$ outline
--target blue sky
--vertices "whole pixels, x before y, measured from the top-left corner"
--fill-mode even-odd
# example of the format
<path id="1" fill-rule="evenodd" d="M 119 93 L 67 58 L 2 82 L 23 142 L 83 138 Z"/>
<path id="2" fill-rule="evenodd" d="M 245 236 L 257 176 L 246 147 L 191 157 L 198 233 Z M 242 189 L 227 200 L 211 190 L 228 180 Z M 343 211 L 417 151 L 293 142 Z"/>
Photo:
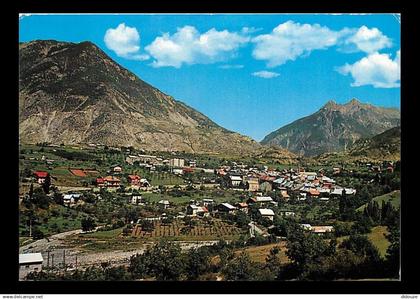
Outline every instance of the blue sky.
<path id="1" fill-rule="evenodd" d="M 113 59 L 153 86 L 200 111 L 222 126 L 260 141 L 265 135 L 299 118 L 313 113 L 331 99 L 343 104 L 353 98 L 383 107 L 400 107 L 400 62 L 400 25 L 396 17 L 390 14 L 362 15 L 283 14 L 247 15 L 132 15 L 35 15 L 21 16 L 19 22 L 19 40 L 23 42 L 39 39 L 51 39 L 74 42 L 91 41 L 97 45 Z"/>

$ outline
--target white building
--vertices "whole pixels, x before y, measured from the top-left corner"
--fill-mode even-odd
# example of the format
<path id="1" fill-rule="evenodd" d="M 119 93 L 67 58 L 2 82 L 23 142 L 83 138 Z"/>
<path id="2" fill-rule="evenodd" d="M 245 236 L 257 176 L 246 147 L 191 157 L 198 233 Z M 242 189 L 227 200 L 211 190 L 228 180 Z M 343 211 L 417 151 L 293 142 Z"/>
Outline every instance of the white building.
<path id="1" fill-rule="evenodd" d="M 21 280 L 25 278 L 27 274 L 34 271 L 38 272 L 42 270 L 43 258 L 41 253 L 27 253 L 25 254 L 19 254 L 19 279 Z"/>
<path id="2" fill-rule="evenodd" d="M 173 158 L 169 160 L 169 165 L 173 167 L 184 167 L 185 163 L 185 160 L 183 159 L 177 158 Z"/>
<path id="3" fill-rule="evenodd" d="M 264 218 L 266 218 L 272 221 L 274 220 L 274 215 L 275 215 L 273 210 L 269 209 L 260 209 L 258 210 L 260 215 Z"/>
<path id="4" fill-rule="evenodd" d="M 230 176 L 229 179 L 230 177 L 230 181 L 233 187 L 235 187 L 239 186 L 242 181 L 242 178 L 239 176 Z"/>

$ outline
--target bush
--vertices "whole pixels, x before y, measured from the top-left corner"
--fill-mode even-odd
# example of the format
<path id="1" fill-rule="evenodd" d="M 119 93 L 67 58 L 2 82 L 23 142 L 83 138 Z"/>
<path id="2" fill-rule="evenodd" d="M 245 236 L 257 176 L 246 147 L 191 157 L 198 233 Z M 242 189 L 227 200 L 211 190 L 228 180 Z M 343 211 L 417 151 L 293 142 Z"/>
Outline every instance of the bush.
<path id="1" fill-rule="evenodd" d="M 32 230 L 32 236 L 34 240 L 44 239 L 42 238 L 44 238 L 44 234 L 38 227 L 34 227 Z"/>

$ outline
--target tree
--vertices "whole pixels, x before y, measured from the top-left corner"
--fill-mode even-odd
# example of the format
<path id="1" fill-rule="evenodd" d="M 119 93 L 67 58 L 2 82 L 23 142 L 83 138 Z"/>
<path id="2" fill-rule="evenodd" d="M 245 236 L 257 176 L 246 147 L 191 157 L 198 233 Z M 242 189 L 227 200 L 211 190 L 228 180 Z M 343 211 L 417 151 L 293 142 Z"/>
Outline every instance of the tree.
<path id="1" fill-rule="evenodd" d="M 400 274 L 400 231 L 397 226 L 393 226 L 388 228 L 390 233 L 387 235 L 387 239 L 390 241 L 390 245 L 387 250 L 386 255 L 386 268 L 388 275 L 394 278 L 399 278 Z"/>
<path id="2" fill-rule="evenodd" d="M 228 262 L 222 270 L 226 280 L 231 281 L 250 280 L 254 280 L 254 276 L 256 265 L 251 260 L 248 254 L 249 253 L 241 252 L 241 254 L 237 257 Z"/>
<path id="3" fill-rule="evenodd" d="M 270 271 L 277 274 L 279 271 L 281 266 L 280 257 L 279 259 L 280 248 L 277 246 L 276 246 L 271 249 L 269 254 L 266 258 L 266 265 L 265 267 Z"/>
<path id="4" fill-rule="evenodd" d="M 190 249 L 187 255 L 186 269 L 186 273 L 189 280 L 196 280 L 200 275 L 204 274 L 210 270 L 210 258 L 209 251 L 204 247 L 199 248 L 194 248 Z"/>
<path id="5" fill-rule="evenodd" d="M 49 197 L 47 196 L 41 188 L 36 188 L 33 192 L 32 199 L 31 197 L 31 202 L 38 207 L 43 209 L 47 209 L 49 207 L 50 201 Z"/>
<path id="6" fill-rule="evenodd" d="M 81 220 L 81 224 L 83 232 L 84 231 L 91 231 L 95 229 L 96 225 L 95 220 L 93 218 L 89 217 Z"/>
<path id="7" fill-rule="evenodd" d="M 235 216 L 235 221 L 238 226 L 242 228 L 247 228 L 250 221 L 250 219 L 246 213 L 242 211 L 238 211 Z"/>
<path id="8" fill-rule="evenodd" d="M 319 236 L 314 234 L 309 233 L 299 233 L 294 236 L 289 238 L 287 244 L 288 252 L 287 250 L 286 254 L 296 267 L 301 273 L 307 270 L 311 264 L 317 264 L 324 255 L 325 255 L 328 248 L 326 244 L 323 239 Z"/>
<path id="9" fill-rule="evenodd" d="M 148 274 L 148 270 L 150 265 L 150 260 L 143 254 L 137 254 L 130 257 L 130 261 L 128 269 L 134 279 L 143 278 Z"/>
<path id="10" fill-rule="evenodd" d="M 44 234 L 36 225 L 32 230 L 32 236 L 34 240 L 44 239 L 42 238 L 44 238 Z"/>
<path id="11" fill-rule="evenodd" d="M 33 183 L 31 183 L 30 188 L 28 195 L 29 195 L 29 200 L 32 200 L 33 192 L 34 191 L 33 187 Z"/>
<path id="12" fill-rule="evenodd" d="M 49 194 L 50 190 L 51 182 L 51 177 L 49 173 L 48 173 L 42 185 L 43 191 L 44 189 L 45 194 Z"/>
<path id="13" fill-rule="evenodd" d="M 112 281 L 119 281 L 128 280 L 129 277 L 127 272 L 124 266 L 118 266 L 116 267 L 109 267 L 104 270 L 105 278 L 105 280 Z"/>
<path id="14" fill-rule="evenodd" d="M 60 205 L 63 205 L 64 204 L 64 200 L 63 196 L 60 192 L 56 191 L 54 191 L 53 198 L 54 202 Z"/>
<path id="15" fill-rule="evenodd" d="M 145 252 L 145 257 L 153 262 L 149 266 L 149 273 L 153 276 L 155 276 L 157 280 L 178 280 L 184 271 L 185 265 L 185 260 L 183 254 L 182 256 L 181 247 L 177 244 L 171 243 L 167 241 L 162 241 L 153 247 Z"/>
<path id="16" fill-rule="evenodd" d="M 380 261 L 380 256 L 378 250 L 365 235 L 352 235 L 347 239 L 342 242 L 340 246 L 342 248 L 347 249 L 358 255 L 368 259 L 373 262 L 377 262 Z"/>
<path id="17" fill-rule="evenodd" d="M 142 230 L 147 231 L 145 232 L 150 232 L 154 230 L 154 225 L 152 221 L 144 219 L 144 220 L 141 221 L 141 226 Z"/>

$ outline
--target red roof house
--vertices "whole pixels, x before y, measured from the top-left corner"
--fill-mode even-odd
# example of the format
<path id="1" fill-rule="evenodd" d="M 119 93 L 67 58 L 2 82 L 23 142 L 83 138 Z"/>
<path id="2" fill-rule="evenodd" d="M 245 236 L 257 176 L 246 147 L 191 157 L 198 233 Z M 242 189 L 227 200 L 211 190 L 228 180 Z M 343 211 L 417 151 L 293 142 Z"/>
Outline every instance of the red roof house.
<path id="1" fill-rule="evenodd" d="M 48 172 L 44 171 L 35 171 L 34 174 L 36 178 L 38 183 L 41 184 L 43 184 L 44 183 L 47 176 L 48 176 Z"/>

